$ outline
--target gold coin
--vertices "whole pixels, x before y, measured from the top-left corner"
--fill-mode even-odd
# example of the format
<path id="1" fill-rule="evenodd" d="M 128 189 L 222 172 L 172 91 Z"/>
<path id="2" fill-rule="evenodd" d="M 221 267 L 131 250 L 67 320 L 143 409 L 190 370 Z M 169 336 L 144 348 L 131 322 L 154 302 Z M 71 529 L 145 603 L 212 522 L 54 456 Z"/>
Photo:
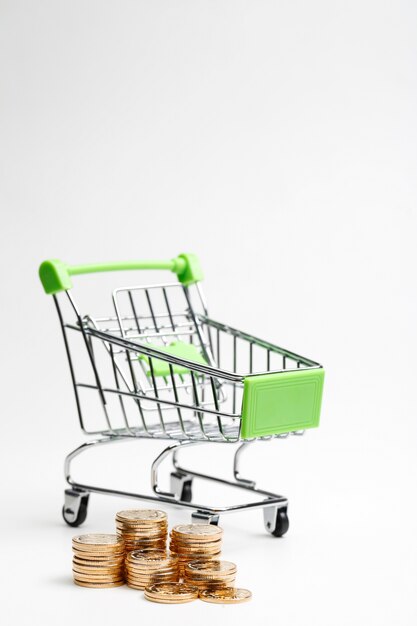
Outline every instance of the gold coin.
<path id="1" fill-rule="evenodd" d="M 169 601 L 171 602 L 186 601 L 186 599 L 192 600 L 198 597 L 198 589 L 199 588 L 182 583 L 174 582 L 169 582 L 165 583 L 159 583 L 151 585 L 145 589 L 145 598 L 157 601 Z"/>
<path id="2" fill-rule="evenodd" d="M 174 599 L 170 599 L 166 598 L 152 596 L 148 594 L 144 593 L 144 597 L 149 601 L 156 603 L 165 604 L 169 605 L 170 604 L 178 604 L 187 603 L 192 601 L 196 599 L 197 598 L 191 597 L 178 597 Z M 137 588 L 140 589 L 142 588 Z"/>
<path id="3" fill-rule="evenodd" d="M 127 532 L 146 531 L 144 530 L 161 532 L 167 529 L 168 525 L 166 521 L 160 522 L 148 522 L 144 523 L 142 522 L 133 524 L 125 521 L 116 520 L 116 528 Z"/>
<path id="4" fill-rule="evenodd" d="M 206 548 L 222 545 L 222 537 L 216 537 L 212 539 L 202 541 L 188 537 L 184 538 L 178 535 L 171 534 L 170 538 L 170 542 L 177 545 L 182 546 L 187 546 L 197 548 Z"/>
<path id="5" fill-rule="evenodd" d="M 132 550 L 165 550 L 166 544 L 166 539 L 156 539 L 152 541 L 142 540 L 138 538 L 134 540 L 125 541 L 125 551 L 128 546 L 132 546 Z"/>
<path id="6" fill-rule="evenodd" d="M 149 564 L 159 564 L 157 565 L 169 564 L 175 561 L 175 557 L 169 556 L 165 550 L 136 550 L 129 553 L 127 557 L 127 561 L 129 562 L 148 565 Z"/>
<path id="7" fill-rule="evenodd" d="M 220 558 L 221 554 L 220 552 L 216 552 L 211 554 L 199 553 L 185 553 L 179 552 L 177 553 L 172 553 L 178 558 L 178 562 L 188 563 L 197 560 L 207 562 L 205 561 L 210 561 L 215 560 Z"/>
<path id="8" fill-rule="evenodd" d="M 89 559 L 100 559 L 104 560 L 109 559 L 107 560 L 118 558 L 123 556 L 125 552 L 124 545 L 122 550 L 118 549 L 117 551 L 111 551 L 106 552 L 102 551 L 98 551 L 80 550 L 74 546 L 72 548 L 73 553 L 80 558 Z"/>
<path id="9" fill-rule="evenodd" d="M 226 587 L 235 587 L 236 577 L 235 575 L 233 578 L 229 578 L 226 580 L 197 580 L 194 578 L 189 578 L 189 576 L 184 576 L 184 581 L 190 585 L 194 585 L 200 589 L 223 589 Z"/>
<path id="10" fill-rule="evenodd" d="M 212 603 L 235 604 L 244 602 L 250 600 L 253 594 L 247 589 L 229 587 L 224 589 L 216 589 L 204 590 L 200 592 L 199 596 L 201 600 Z"/>
<path id="11" fill-rule="evenodd" d="M 112 580 L 118 580 L 123 577 L 123 572 L 107 573 L 87 573 L 77 572 L 73 570 L 73 574 L 77 579 L 90 580 L 97 580 L 101 579 Z"/>
<path id="12" fill-rule="evenodd" d="M 185 578 L 189 584 L 195 585 L 202 584 L 222 584 L 226 586 L 228 582 L 234 582 L 236 578 L 236 574 L 231 575 L 224 577 L 217 577 L 219 578 L 214 577 L 200 578 L 190 576 L 185 570 L 184 574 Z"/>
<path id="13" fill-rule="evenodd" d="M 74 555 L 72 562 L 74 564 L 82 567 L 101 568 L 106 568 L 108 569 L 122 567 L 124 563 L 124 558 L 122 557 L 117 560 L 101 561 L 80 559 Z"/>
<path id="14" fill-rule="evenodd" d="M 153 543 L 143 543 L 140 541 L 136 541 L 134 542 L 130 542 L 125 544 L 125 550 L 127 553 L 136 551 L 137 550 L 165 550 L 166 546 L 165 541 L 160 541 Z"/>
<path id="15" fill-rule="evenodd" d="M 156 532 L 154 533 L 145 531 L 141 533 L 140 532 L 134 533 L 128 533 L 123 531 L 118 535 L 124 542 L 135 541 L 151 542 L 155 541 L 162 540 L 166 541 L 168 536 L 166 531 L 162 533 L 160 532 Z"/>
<path id="16" fill-rule="evenodd" d="M 74 578 L 74 583 L 79 586 L 89 588 L 109 588 L 118 587 L 124 585 L 124 580 L 114 582 L 102 583 L 90 583 L 82 581 L 76 580 Z"/>
<path id="17" fill-rule="evenodd" d="M 164 583 L 178 583 L 178 576 L 171 576 L 171 578 L 147 578 L 143 580 L 133 580 L 130 578 L 126 578 L 126 583 L 129 587 L 133 587 L 141 589 L 144 589 L 149 586 Z"/>
<path id="18" fill-rule="evenodd" d="M 214 560 L 207 562 L 196 560 L 189 562 L 186 566 L 186 571 L 189 571 L 191 575 L 218 576 L 231 574 L 235 574 L 237 570 L 236 564 L 228 561 Z"/>
<path id="19" fill-rule="evenodd" d="M 155 579 L 161 580 L 168 579 L 178 578 L 178 570 L 173 572 L 164 572 L 166 573 L 158 572 L 153 572 L 148 574 L 138 575 L 134 575 L 131 573 L 127 573 L 126 576 L 127 579 L 135 581 L 141 581 Z"/>
<path id="20" fill-rule="evenodd" d="M 126 581 L 133 583 L 136 585 L 140 585 L 144 584 L 147 586 L 151 585 L 155 583 L 174 582 L 178 582 L 178 571 L 168 575 L 152 574 L 149 576 L 143 576 L 139 578 L 138 576 L 126 576 Z"/>
<path id="21" fill-rule="evenodd" d="M 184 574 L 189 581 L 195 581 L 196 583 L 201 582 L 209 582 L 209 583 L 218 581 L 222 582 L 230 580 L 234 580 L 236 577 L 236 573 L 220 576 L 209 575 L 205 576 L 195 576 L 190 574 L 185 568 Z"/>
<path id="22" fill-rule="evenodd" d="M 192 559 L 194 554 L 196 555 L 193 560 L 199 560 L 198 557 L 199 554 L 210 556 L 211 555 L 220 554 L 221 550 L 221 546 L 217 546 L 206 550 L 203 548 L 189 548 L 172 544 L 169 546 L 170 552 L 189 557 Z"/>
<path id="23" fill-rule="evenodd" d="M 147 522 L 163 522 L 167 520 L 167 515 L 164 511 L 153 509 L 132 509 L 128 510 L 119 511 L 116 515 L 116 520 L 122 521 L 146 523 Z"/>
<path id="24" fill-rule="evenodd" d="M 139 518 L 135 519 L 124 518 L 116 516 L 115 521 L 116 524 L 122 527 L 131 528 L 133 529 L 138 528 L 143 528 L 164 527 L 168 527 L 168 522 L 167 518 L 158 518 L 156 517 L 147 519 L 143 518 Z"/>
<path id="25" fill-rule="evenodd" d="M 134 567 L 127 565 L 125 570 L 132 573 L 142 574 L 159 571 L 162 572 L 178 571 L 178 564 L 168 566 L 160 567 Z"/>
<path id="26" fill-rule="evenodd" d="M 113 564 L 124 563 L 125 553 L 118 555 L 115 557 L 109 558 L 97 559 L 88 555 L 84 556 L 84 553 L 81 557 L 79 552 L 73 552 L 73 559 L 85 561 L 92 564 L 102 565 L 109 564 Z"/>
<path id="27" fill-rule="evenodd" d="M 119 548 L 122 544 L 120 539 L 114 534 L 95 533 L 97 534 L 91 534 L 79 535 L 75 536 L 72 540 L 75 545 L 80 549 L 86 549 L 88 550 L 97 548 L 102 549 L 109 549 Z"/>
<path id="28" fill-rule="evenodd" d="M 158 575 L 165 576 L 176 574 L 178 573 L 178 568 L 177 568 L 169 570 L 161 571 L 156 570 L 152 571 L 146 571 L 148 572 L 143 571 L 139 572 L 138 571 L 126 570 L 126 575 L 132 577 L 136 577 L 141 578 L 150 576 L 158 574 Z"/>
<path id="29" fill-rule="evenodd" d="M 114 574 L 124 571 L 123 567 L 84 567 L 81 565 L 77 565 L 75 562 L 72 567 L 72 572 L 78 572 L 81 574 L 104 574 L 108 576 L 112 576 Z"/>
<path id="30" fill-rule="evenodd" d="M 208 524 L 181 524 L 173 527 L 172 532 L 172 536 L 178 536 L 182 538 L 188 538 L 193 539 L 197 537 L 201 540 L 210 540 L 221 537 L 223 534 L 223 530 L 219 527 L 214 525 Z"/>
<path id="31" fill-rule="evenodd" d="M 129 543 L 134 543 L 136 542 L 144 545 L 149 544 L 150 548 L 154 543 L 166 543 L 168 537 L 167 533 L 161 534 L 160 533 L 156 534 L 145 533 L 141 534 L 138 533 L 134 534 L 129 534 L 123 533 L 119 535 L 123 541 L 125 545 Z"/>

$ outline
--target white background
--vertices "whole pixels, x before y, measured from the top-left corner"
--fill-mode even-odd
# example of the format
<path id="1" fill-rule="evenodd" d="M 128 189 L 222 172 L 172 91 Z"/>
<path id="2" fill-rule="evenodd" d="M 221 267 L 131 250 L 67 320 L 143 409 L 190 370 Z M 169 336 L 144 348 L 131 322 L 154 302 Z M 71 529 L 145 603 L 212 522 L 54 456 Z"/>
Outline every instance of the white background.
<path id="1" fill-rule="evenodd" d="M 275 620 L 288 625 L 411 625 L 416 623 L 417 541 L 416 534 L 416 316 L 417 8 L 413 1 L 270 0 L 40 1 L 0 1 L 1 51 L 1 154 L 2 384 L 1 610 L 8 624 L 102 624 L 162 620 L 208 624 L 219 619 Z M 144 258 L 170 258 L 185 250 L 199 254 L 206 274 L 205 287 L 212 316 L 323 362 L 327 373 L 321 427 L 302 438 L 258 444 L 247 453 L 245 472 L 262 486 L 289 496 L 291 529 L 283 540 L 265 535 L 260 511 L 221 519 L 225 532 L 224 555 L 239 564 L 238 584 L 254 591 L 251 604 L 227 608 L 197 603 L 172 607 L 155 606 L 127 588 L 100 591 L 77 588 L 71 583 L 71 538 L 73 531 L 60 520 L 64 483 L 61 461 L 69 450 L 82 442 L 59 328 L 51 300 L 43 294 L 36 272 L 42 259 L 54 257 L 73 263 Z M 89 473 L 105 484 L 134 489 L 149 485 L 149 462 L 158 447 L 138 442 L 122 451 L 107 450 L 78 465 L 79 479 Z M 112 531 L 114 513 L 132 502 L 93 495 L 85 531 Z M 204 466 L 230 472 L 226 449 L 206 448 Z M 190 519 L 184 511 L 169 511 L 171 522 Z M 94 287 L 105 287 L 110 305 L 110 284 L 93 276 Z M 113 276 L 116 285 L 132 283 L 132 275 Z M 209 501 L 213 493 L 202 486 L 202 496 Z"/>

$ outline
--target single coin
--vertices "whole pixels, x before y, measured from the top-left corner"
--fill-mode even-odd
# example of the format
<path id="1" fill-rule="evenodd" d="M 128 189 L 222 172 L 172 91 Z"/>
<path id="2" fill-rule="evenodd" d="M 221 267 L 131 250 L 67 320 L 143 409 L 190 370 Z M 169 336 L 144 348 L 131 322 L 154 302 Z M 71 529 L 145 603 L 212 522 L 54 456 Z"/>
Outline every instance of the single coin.
<path id="1" fill-rule="evenodd" d="M 184 574 L 188 582 L 191 584 L 205 583 L 214 584 L 218 582 L 223 583 L 227 581 L 234 581 L 236 577 L 236 573 L 228 575 L 222 576 L 217 576 L 207 575 L 206 577 L 198 576 L 194 576 L 190 575 L 190 573 L 185 570 Z"/>
<path id="2" fill-rule="evenodd" d="M 179 577 L 177 572 L 168 575 L 164 575 L 156 573 L 146 576 L 139 577 L 128 575 L 126 576 L 126 580 L 136 583 L 140 584 L 145 582 L 149 585 L 153 583 L 162 582 L 169 582 L 173 581 L 178 582 Z"/>
<path id="3" fill-rule="evenodd" d="M 118 580 L 123 578 L 123 572 L 117 572 L 109 574 L 105 574 L 89 573 L 88 574 L 80 572 L 73 571 L 73 576 L 78 579 L 83 580 L 104 580 L 110 580 L 108 581 L 114 580 Z"/>
<path id="4" fill-rule="evenodd" d="M 237 572 L 237 567 L 235 563 L 227 561 L 217 560 L 213 560 L 208 562 L 197 560 L 189 562 L 186 566 L 186 570 L 190 572 L 190 574 L 203 575 L 210 575 L 217 576 L 222 575 L 233 574 Z"/>
<path id="5" fill-rule="evenodd" d="M 124 557 L 117 560 L 107 561 L 86 560 L 80 559 L 74 555 L 72 562 L 74 566 L 75 565 L 82 567 L 98 569 L 108 569 L 119 568 L 124 565 Z"/>
<path id="6" fill-rule="evenodd" d="M 165 550 L 166 546 L 166 539 L 162 538 L 157 539 L 153 539 L 152 541 L 147 540 L 143 541 L 143 540 L 136 537 L 136 539 L 125 540 L 124 545 L 125 543 L 125 551 L 128 546 L 132 546 L 132 550 L 129 551 L 131 552 L 134 550 Z"/>
<path id="7" fill-rule="evenodd" d="M 188 578 L 188 576 L 183 576 L 184 581 L 189 585 L 193 585 L 201 589 L 224 589 L 227 587 L 236 587 L 236 578 L 229 578 L 226 580 L 195 580 L 195 578 Z"/>
<path id="8" fill-rule="evenodd" d="M 153 509 L 133 509 L 120 511 L 116 514 L 116 519 L 120 521 L 126 521 L 133 522 L 137 521 L 144 522 L 152 522 L 167 521 L 167 515 L 164 511 Z"/>
<path id="9" fill-rule="evenodd" d="M 164 540 L 165 542 L 167 539 L 167 532 L 166 530 L 163 532 L 150 532 L 146 531 L 134 533 L 127 533 L 123 531 L 118 531 L 118 535 L 124 542 L 135 541 L 152 542 Z"/>
<path id="10" fill-rule="evenodd" d="M 252 593 L 246 589 L 229 587 L 222 589 L 216 589 L 204 590 L 199 593 L 199 598 L 204 601 L 214 603 L 235 604 L 245 602 L 251 599 Z"/>
<path id="11" fill-rule="evenodd" d="M 191 559 L 198 562 L 200 553 L 204 556 L 215 556 L 221 553 L 221 546 L 215 546 L 206 550 L 203 548 L 190 548 L 186 546 L 176 546 L 170 545 L 169 548 L 171 551 Z"/>
<path id="12" fill-rule="evenodd" d="M 155 532 L 162 532 L 168 528 L 168 525 L 166 521 L 158 522 L 153 521 L 144 523 L 142 522 L 135 522 L 135 524 L 129 523 L 125 521 L 120 521 L 116 520 L 116 528 L 124 532 L 131 532 L 131 533 L 144 531 Z"/>
<path id="13" fill-rule="evenodd" d="M 134 563 L 143 564 L 156 564 L 161 565 L 165 563 L 171 563 L 175 560 L 174 557 L 169 556 L 167 552 L 163 550 L 137 550 L 130 552 L 127 556 L 127 561 Z"/>
<path id="14" fill-rule="evenodd" d="M 113 567 L 109 568 L 103 567 L 83 567 L 82 565 L 72 564 L 72 572 L 78 572 L 81 574 L 104 574 L 110 576 L 119 572 L 123 572 L 123 567 Z"/>
<path id="15" fill-rule="evenodd" d="M 174 526 L 172 530 L 172 536 L 188 537 L 192 538 L 199 537 L 200 539 L 205 538 L 209 540 L 213 538 L 218 538 L 223 535 L 223 530 L 219 527 L 214 525 L 208 524 L 182 524 Z"/>
<path id="16" fill-rule="evenodd" d="M 178 604 L 187 603 L 195 600 L 197 597 L 176 597 L 175 599 L 171 599 L 151 596 L 151 595 L 144 593 L 145 599 L 152 602 L 162 604 Z M 138 589 L 142 589 L 139 586 Z"/>
<path id="17" fill-rule="evenodd" d="M 123 561 L 125 554 L 125 550 L 122 552 L 117 552 L 110 554 L 109 553 L 105 554 L 104 553 L 92 554 L 87 551 L 80 551 L 73 548 L 73 558 L 77 558 L 93 562 L 102 562 Z"/>
<path id="18" fill-rule="evenodd" d="M 114 547 L 119 547 L 121 543 L 120 539 L 114 534 L 94 533 L 96 534 L 92 534 L 78 535 L 73 537 L 72 541 L 81 549 L 85 546 L 88 546 L 88 549 L 93 548 L 97 546 L 109 548 Z"/>
<path id="19" fill-rule="evenodd" d="M 126 573 L 126 577 L 132 580 L 141 581 L 156 578 L 161 581 L 178 578 L 178 572 L 161 573 L 159 572 L 154 572 L 144 575 L 134 575 L 131 573 Z"/>
<path id="20" fill-rule="evenodd" d="M 140 573 L 136 573 L 129 571 L 126 572 L 126 576 L 132 579 L 142 580 L 157 576 L 161 579 L 166 578 L 178 577 L 179 575 L 178 570 L 174 570 L 169 572 L 160 572 L 156 571 L 154 572 Z"/>
<path id="21" fill-rule="evenodd" d="M 145 597 L 149 600 L 161 603 L 180 603 L 190 601 L 196 599 L 198 596 L 198 589 L 199 588 L 182 583 L 174 582 L 169 582 L 165 583 L 157 583 L 145 588 Z"/>
<path id="22" fill-rule="evenodd" d="M 174 567 L 170 568 L 161 569 L 137 570 L 130 568 L 126 568 L 126 573 L 131 576 L 137 576 L 141 577 L 156 574 L 166 575 L 175 574 L 178 572 L 178 567 Z"/>
<path id="23" fill-rule="evenodd" d="M 122 534 L 120 536 L 124 543 L 124 545 L 131 543 L 137 543 L 146 547 L 152 548 L 154 544 L 161 544 L 165 545 L 167 541 L 167 534 L 161 535 L 151 535 L 147 534 L 141 535 L 138 534 L 134 535 L 128 535 Z"/>
<path id="24" fill-rule="evenodd" d="M 124 585 L 124 580 L 119 581 L 115 582 L 103 583 L 90 583 L 82 581 L 76 580 L 74 578 L 74 583 L 79 586 L 83 587 L 92 588 L 109 588 L 118 587 Z"/>
<path id="25" fill-rule="evenodd" d="M 217 545 L 220 546 L 223 540 L 222 536 L 215 536 L 209 539 L 208 539 L 203 535 L 201 540 L 199 536 L 186 536 L 176 535 L 171 533 L 170 538 L 171 543 L 180 545 L 181 546 L 200 547 L 204 547 L 203 548 Z"/>
<path id="26" fill-rule="evenodd" d="M 191 585 L 195 585 L 200 587 L 205 585 L 206 587 L 211 586 L 234 587 L 235 585 L 236 576 L 228 577 L 222 580 L 220 579 L 205 579 L 207 580 L 193 578 L 188 576 L 185 573 L 184 578 L 185 582 Z"/>

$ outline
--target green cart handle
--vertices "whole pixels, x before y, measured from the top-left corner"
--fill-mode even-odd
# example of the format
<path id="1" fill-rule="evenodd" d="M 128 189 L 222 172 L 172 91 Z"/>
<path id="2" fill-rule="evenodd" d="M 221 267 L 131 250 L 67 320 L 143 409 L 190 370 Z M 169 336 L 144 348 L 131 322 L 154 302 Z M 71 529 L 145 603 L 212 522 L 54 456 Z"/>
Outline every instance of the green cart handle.
<path id="1" fill-rule="evenodd" d="M 193 254 L 180 254 L 175 259 L 164 261 L 134 261 L 80 265 L 69 265 L 59 260 L 54 259 L 45 261 L 40 265 L 39 272 L 39 276 L 45 292 L 52 295 L 72 288 L 71 276 L 91 273 L 130 270 L 167 270 L 171 271 L 177 275 L 179 281 L 186 286 L 197 282 L 203 279 L 203 274 L 197 257 Z"/>

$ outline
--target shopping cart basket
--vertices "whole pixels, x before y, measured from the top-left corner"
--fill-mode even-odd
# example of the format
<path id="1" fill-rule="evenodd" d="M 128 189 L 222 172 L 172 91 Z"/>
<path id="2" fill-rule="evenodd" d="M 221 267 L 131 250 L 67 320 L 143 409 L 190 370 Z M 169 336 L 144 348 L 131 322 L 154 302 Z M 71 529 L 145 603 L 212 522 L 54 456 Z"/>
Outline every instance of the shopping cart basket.
<path id="1" fill-rule="evenodd" d="M 266 530 L 277 537 L 288 531 L 287 498 L 255 487 L 255 482 L 242 477 L 240 471 L 241 453 L 251 442 L 302 434 L 305 429 L 318 426 L 322 394 L 324 371 L 318 363 L 209 318 L 200 282 L 202 274 L 198 260 L 193 254 L 182 254 L 172 260 L 70 266 L 58 260 L 49 260 L 42 263 L 39 272 L 45 292 L 53 297 L 61 326 L 74 390 L 80 426 L 84 434 L 96 436 L 72 451 L 65 459 L 65 476 L 70 487 L 66 489 L 63 516 L 68 525 L 78 526 L 86 519 L 89 493 L 111 494 L 188 507 L 194 520 L 217 523 L 220 514 L 262 507 Z M 72 479 L 70 470 L 72 459 L 92 447 L 135 439 L 162 439 L 170 442 L 151 464 L 151 495 L 127 492 L 79 483 Z M 118 288 L 112 293 L 112 312 L 102 318 L 82 314 L 71 293 L 71 276 L 90 273 L 140 269 L 169 270 L 177 275 L 177 282 Z M 183 447 L 209 443 L 240 443 L 233 456 L 233 480 L 213 476 L 182 467 L 177 454 Z M 209 506 L 192 501 L 192 483 L 194 478 L 209 480 L 249 492 L 257 500 L 231 506 Z M 157 481 L 160 462 L 172 455 L 171 492 L 162 491 Z"/>

